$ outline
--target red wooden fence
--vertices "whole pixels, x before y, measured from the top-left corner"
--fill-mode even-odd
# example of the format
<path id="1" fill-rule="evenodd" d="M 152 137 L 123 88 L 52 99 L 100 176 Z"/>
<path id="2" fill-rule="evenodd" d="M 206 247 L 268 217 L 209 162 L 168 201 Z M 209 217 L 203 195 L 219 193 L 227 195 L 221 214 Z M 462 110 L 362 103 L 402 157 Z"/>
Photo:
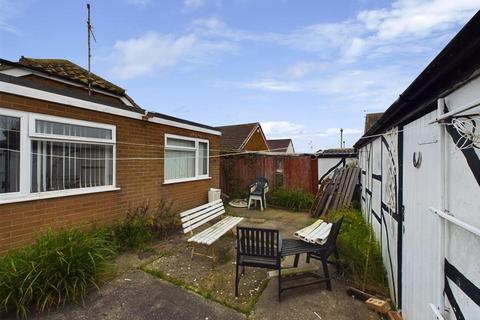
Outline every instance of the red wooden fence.
<path id="1" fill-rule="evenodd" d="M 248 187 L 256 178 L 261 177 L 267 178 L 270 184 L 271 188 L 279 187 L 283 187 L 289 190 L 299 190 L 316 194 L 318 186 L 318 174 L 317 159 L 310 155 L 297 155 L 277 154 L 256 153 L 249 154 L 221 157 L 220 166 L 221 187 L 222 192 L 234 197 L 240 196 L 241 193 L 245 193 Z"/>

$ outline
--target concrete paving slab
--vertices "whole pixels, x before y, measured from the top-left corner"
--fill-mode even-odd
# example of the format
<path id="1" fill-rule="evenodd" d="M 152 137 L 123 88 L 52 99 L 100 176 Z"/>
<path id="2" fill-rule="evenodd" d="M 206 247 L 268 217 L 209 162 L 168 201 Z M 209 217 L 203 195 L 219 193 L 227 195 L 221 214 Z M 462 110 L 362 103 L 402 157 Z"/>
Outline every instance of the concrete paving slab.
<path id="1" fill-rule="evenodd" d="M 204 298 L 196 294 L 156 278 L 140 270 L 134 270 L 127 273 L 103 286 L 100 291 L 91 294 L 86 302 L 85 307 L 74 305 L 70 305 L 61 312 L 57 312 L 31 317 L 31 319 L 44 320 L 85 320 L 89 319 L 116 320 L 154 320 L 158 319 L 167 320 L 196 319 L 200 320 L 229 319 L 245 319 L 244 315 L 222 305 Z"/>

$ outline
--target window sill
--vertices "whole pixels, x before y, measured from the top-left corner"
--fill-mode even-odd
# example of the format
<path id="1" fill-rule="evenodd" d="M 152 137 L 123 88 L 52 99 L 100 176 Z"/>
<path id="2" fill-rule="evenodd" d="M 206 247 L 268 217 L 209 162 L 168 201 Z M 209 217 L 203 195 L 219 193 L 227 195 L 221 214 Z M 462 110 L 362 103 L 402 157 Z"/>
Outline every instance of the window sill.
<path id="1" fill-rule="evenodd" d="M 164 181 L 163 185 L 166 185 L 180 183 L 197 181 L 206 180 L 212 179 L 212 177 L 208 177 L 202 176 L 204 177 L 185 178 L 181 179 L 167 180 Z"/>
<path id="2" fill-rule="evenodd" d="M 53 191 L 38 193 L 30 193 L 32 194 L 14 196 L 6 198 L 0 198 L 0 205 L 3 204 L 31 201 L 47 199 L 62 197 L 80 195 L 105 192 L 117 191 L 121 189 L 118 187 L 108 186 L 110 187 L 93 187 L 81 189 L 77 189 L 63 190 Z"/>

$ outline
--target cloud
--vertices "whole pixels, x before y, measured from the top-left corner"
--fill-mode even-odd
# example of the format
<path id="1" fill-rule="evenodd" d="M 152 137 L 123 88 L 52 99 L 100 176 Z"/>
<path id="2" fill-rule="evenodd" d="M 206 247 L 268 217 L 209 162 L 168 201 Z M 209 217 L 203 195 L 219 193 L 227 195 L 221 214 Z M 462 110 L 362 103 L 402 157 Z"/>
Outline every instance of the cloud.
<path id="1" fill-rule="evenodd" d="M 18 17 L 25 8 L 25 3 L 22 1 L 18 1 L 14 2 L 6 0 L 0 0 L 0 31 L 4 31 L 12 33 L 17 34 L 21 33 L 19 29 L 14 25 L 8 22 L 16 17 Z"/>
<path id="2" fill-rule="evenodd" d="M 128 79 L 150 74 L 160 70 L 172 67 L 182 62 L 186 64 L 203 63 L 207 63 L 210 57 L 218 52 L 232 50 L 233 48 L 227 44 L 220 42 L 211 42 L 200 39 L 194 34 L 189 34 L 182 36 L 164 35 L 153 32 L 149 32 L 142 36 L 122 41 L 118 41 L 115 43 L 111 57 L 115 64 L 110 69 L 110 73 L 115 77 L 122 79 Z"/>
<path id="3" fill-rule="evenodd" d="M 133 5 L 139 7 L 145 7 L 151 3 L 151 0 L 125 0 L 126 3 L 130 5 Z"/>
<path id="4" fill-rule="evenodd" d="M 262 129 L 267 137 L 283 138 L 287 138 L 292 135 L 296 135 L 302 132 L 305 127 L 304 125 L 287 121 L 270 121 L 266 122 L 261 122 Z"/>
<path id="5" fill-rule="evenodd" d="M 188 12 L 194 11 L 206 4 L 206 0 L 184 0 L 184 9 L 187 13 Z"/>
<path id="6" fill-rule="evenodd" d="M 290 92 L 294 92 L 305 91 L 299 84 L 292 82 L 285 82 L 280 80 L 266 79 L 263 79 L 244 83 L 239 86 L 246 88 L 258 89 L 265 91 Z"/>
<path id="7" fill-rule="evenodd" d="M 435 0 L 431 1 L 409 0 L 399 0 L 392 3 L 390 8 L 374 10 L 369 10 L 361 11 L 357 16 L 358 21 L 362 22 L 367 30 L 373 32 L 376 39 L 385 40 L 389 40 L 396 39 L 400 37 L 424 37 L 436 32 L 446 30 L 459 23 L 465 22 L 469 18 L 478 10 L 480 3 L 478 0 Z"/>
<path id="8" fill-rule="evenodd" d="M 289 77 L 297 79 L 298 78 L 302 78 L 318 70 L 324 69 L 325 65 L 326 64 L 315 63 L 311 62 L 307 62 L 301 61 L 303 62 L 298 62 L 288 68 L 287 72 L 286 72 Z"/>

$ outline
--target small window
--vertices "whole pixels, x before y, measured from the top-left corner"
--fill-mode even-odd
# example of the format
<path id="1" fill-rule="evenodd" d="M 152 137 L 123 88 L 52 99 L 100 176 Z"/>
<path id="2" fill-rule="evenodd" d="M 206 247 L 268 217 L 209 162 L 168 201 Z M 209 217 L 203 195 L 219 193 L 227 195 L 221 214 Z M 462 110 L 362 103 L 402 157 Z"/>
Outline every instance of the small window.
<path id="1" fill-rule="evenodd" d="M 0 194 L 5 193 L 20 192 L 20 118 L 0 115 Z"/>
<path id="2" fill-rule="evenodd" d="M 202 140 L 176 136 L 167 136 L 166 138 L 164 170 L 165 182 L 178 182 L 192 180 L 200 178 L 208 177 L 209 158 L 209 145 L 207 140 Z"/>

